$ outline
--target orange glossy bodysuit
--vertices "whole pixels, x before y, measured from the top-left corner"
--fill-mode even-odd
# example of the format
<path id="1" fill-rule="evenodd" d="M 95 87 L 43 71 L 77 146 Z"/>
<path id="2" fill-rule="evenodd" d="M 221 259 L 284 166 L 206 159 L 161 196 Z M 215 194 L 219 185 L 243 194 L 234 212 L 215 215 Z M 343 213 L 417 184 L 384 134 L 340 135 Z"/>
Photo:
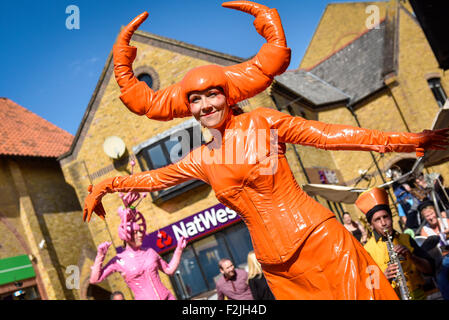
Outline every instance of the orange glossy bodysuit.
<path id="1" fill-rule="evenodd" d="M 337 221 L 333 213 L 312 199 L 298 186 L 285 157 L 285 142 L 334 150 L 368 150 L 380 152 L 413 152 L 420 148 L 433 147 L 436 138 L 440 144 L 444 138 L 433 132 L 421 133 L 388 133 L 341 125 L 331 125 L 288 115 L 272 109 L 259 108 L 236 116 L 231 111 L 219 131 L 221 139 L 217 139 L 192 151 L 180 161 L 166 167 L 129 176 L 106 179 L 91 189 L 85 205 L 84 218 L 88 220 L 94 211 L 102 218 L 106 215 L 100 199 L 107 193 L 121 191 L 149 192 L 164 189 L 191 179 L 199 179 L 211 185 L 219 201 L 240 214 L 249 230 L 257 258 L 262 265 L 268 284 L 277 299 L 399 299 L 377 265 L 354 237 Z M 131 111 L 161 120 L 168 120 L 175 115 L 188 115 L 188 104 L 184 102 L 189 90 L 200 90 L 212 86 L 221 86 L 228 99 L 234 103 L 262 91 L 272 80 L 274 76 L 286 69 L 285 44 L 274 43 L 270 48 L 270 55 L 278 47 L 280 59 L 272 62 L 278 69 L 270 73 L 266 67 L 259 67 L 263 50 L 242 69 L 240 65 L 233 69 L 211 66 L 189 72 L 182 82 L 171 87 L 166 91 L 155 93 L 141 83 L 135 82 L 128 87 L 116 68 L 116 76 L 123 93 L 121 97 Z M 261 15 L 252 11 L 255 5 L 247 1 L 231 2 L 234 7 L 255 15 L 257 24 Z M 269 9 L 267 24 L 280 26 L 280 22 L 273 22 L 273 9 Z M 236 84 L 231 79 L 240 77 L 240 93 L 236 94 Z M 126 50 L 126 43 L 114 51 Z M 135 29 L 139 25 L 134 20 L 130 25 Z M 138 95 L 132 99 L 131 92 Z M 250 9 L 241 7 L 250 4 Z M 248 78 L 252 81 L 241 81 Z M 274 40 L 268 36 L 269 42 Z M 257 82 L 259 75 L 262 80 Z"/>

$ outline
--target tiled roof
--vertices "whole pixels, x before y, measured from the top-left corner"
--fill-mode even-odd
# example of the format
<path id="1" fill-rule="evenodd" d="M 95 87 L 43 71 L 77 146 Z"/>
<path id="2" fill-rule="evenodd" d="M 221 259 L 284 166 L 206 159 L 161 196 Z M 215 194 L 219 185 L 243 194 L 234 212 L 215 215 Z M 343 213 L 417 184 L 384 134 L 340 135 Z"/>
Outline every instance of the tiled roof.
<path id="1" fill-rule="evenodd" d="M 385 23 L 381 23 L 379 29 L 373 29 L 365 33 L 360 37 L 316 66 L 307 71 L 322 79 L 327 83 L 340 90 L 351 97 L 350 103 L 354 103 L 360 100 L 382 88 L 384 85 L 382 73 L 384 60 L 384 45 Z"/>
<path id="2" fill-rule="evenodd" d="M 275 77 L 276 81 L 282 84 L 308 100 L 317 106 L 345 101 L 350 98 L 340 90 L 336 88 L 309 72 L 303 70 L 287 71 L 279 76 Z"/>
<path id="3" fill-rule="evenodd" d="M 280 76 L 274 77 L 277 81 L 311 102 L 317 107 L 332 104 L 339 103 L 344 101 L 349 104 L 353 104 L 363 99 L 384 87 L 384 82 L 383 73 L 386 59 L 384 46 L 385 34 L 385 22 L 381 22 L 378 29 L 368 30 L 340 49 L 324 59 L 316 65 L 306 70 L 302 69 L 286 72 Z"/>
<path id="4" fill-rule="evenodd" d="M 34 156 L 37 157 L 56 157 L 68 151 L 74 138 L 71 134 L 51 123 L 7 98 L 0 98 L 0 155 Z"/>

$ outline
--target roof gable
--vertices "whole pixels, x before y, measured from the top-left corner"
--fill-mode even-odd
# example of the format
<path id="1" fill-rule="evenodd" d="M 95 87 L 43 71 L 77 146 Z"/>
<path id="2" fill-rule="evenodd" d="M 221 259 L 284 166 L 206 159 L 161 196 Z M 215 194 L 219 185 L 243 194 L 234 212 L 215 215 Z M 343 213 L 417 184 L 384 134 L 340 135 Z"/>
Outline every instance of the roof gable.
<path id="1" fill-rule="evenodd" d="M 383 75 L 384 61 L 384 44 L 385 24 L 383 21 L 377 29 L 373 29 L 367 32 L 348 45 L 308 71 L 335 87 L 339 89 L 351 97 L 350 104 L 354 103 L 362 99 L 384 87 L 384 79 Z"/>
<path id="2" fill-rule="evenodd" d="M 53 124 L 7 98 L 0 98 L 0 155 L 21 156 L 52 157 L 58 157 L 69 149 L 74 136 Z"/>
<path id="3" fill-rule="evenodd" d="M 388 2 L 382 1 L 374 1 L 372 2 L 356 2 L 334 3 L 329 3 L 326 7 L 320 19 L 305 53 L 300 63 L 300 69 L 310 69 L 320 61 L 331 55 L 358 37 L 362 33 L 366 31 L 366 22 L 372 13 L 367 12 L 367 8 L 373 4 L 379 11 L 379 21 L 383 20 L 386 14 Z"/>
<path id="4" fill-rule="evenodd" d="M 296 70 L 294 71 L 288 71 L 279 76 L 275 77 L 275 80 L 309 101 L 317 107 L 341 102 L 350 99 L 347 95 L 338 89 L 311 73 L 303 70 Z"/>

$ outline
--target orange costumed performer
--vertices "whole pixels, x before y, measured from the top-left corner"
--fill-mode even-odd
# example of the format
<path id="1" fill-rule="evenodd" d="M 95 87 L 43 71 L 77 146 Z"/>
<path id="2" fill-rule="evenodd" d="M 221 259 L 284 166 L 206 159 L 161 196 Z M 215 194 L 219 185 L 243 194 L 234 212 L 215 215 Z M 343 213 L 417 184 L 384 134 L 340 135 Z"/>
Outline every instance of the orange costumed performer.
<path id="1" fill-rule="evenodd" d="M 268 108 L 259 108 L 247 113 L 240 113 L 235 103 L 260 93 L 270 85 L 274 77 L 284 72 L 290 63 L 290 51 L 287 47 L 283 29 L 277 11 L 249 1 L 232 1 L 223 3 L 224 7 L 240 10 L 255 16 L 254 27 L 267 41 L 256 56 L 243 63 L 226 67 L 212 65 L 199 67 L 189 71 L 181 82 L 155 92 L 133 75 L 132 63 L 136 55 L 136 48 L 128 46 L 133 33 L 149 14 L 144 12 L 122 30 L 113 49 L 115 74 L 122 93 L 120 98 L 132 112 L 162 121 L 192 115 L 213 134 L 213 141 L 193 150 L 178 162 L 159 169 L 105 180 L 89 188 L 90 193 L 85 200 L 84 219 L 89 221 L 93 211 L 104 220 L 105 212 L 100 199 L 107 193 L 136 191 L 149 192 L 164 189 L 191 179 L 199 179 L 211 185 L 219 201 L 240 214 L 249 230 L 256 255 L 271 289 L 277 299 L 398 299 L 387 280 L 379 270 L 380 279 L 370 279 L 377 265 L 359 243 L 337 220 L 334 214 L 308 196 L 297 184 L 285 157 L 286 142 L 334 150 L 368 150 L 380 152 L 411 152 L 444 147 L 447 143 L 446 131 L 425 131 L 421 133 L 389 133 L 341 125 L 332 125 L 291 116 Z"/>

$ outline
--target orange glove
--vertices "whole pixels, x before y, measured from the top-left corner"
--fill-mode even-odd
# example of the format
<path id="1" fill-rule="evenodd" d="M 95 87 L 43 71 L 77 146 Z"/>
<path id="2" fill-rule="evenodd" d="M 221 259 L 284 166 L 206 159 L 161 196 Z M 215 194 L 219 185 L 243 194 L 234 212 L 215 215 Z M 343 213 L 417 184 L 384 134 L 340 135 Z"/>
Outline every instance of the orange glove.
<path id="1" fill-rule="evenodd" d="M 89 194 L 86 198 L 83 213 L 83 221 L 89 222 L 91 218 L 92 212 L 94 212 L 104 221 L 106 213 L 103 206 L 101 202 L 102 197 L 106 194 L 109 187 L 112 179 L 107 179 L 102 182 L 94 187 L 91 185 L 89 185 L 88 190 Z"/>
<path id="2" fill-rule="evenodd" d="M 328 125 L 328 129 L 326 133 L 328 146 L 324 149 L 348 150 L 352 149 L 350 144 L 345 145 L 349 138 L 354 146 L 360 145 L 359 150 L 371 150 L 383 153 L 388 152 L 416 152 L 416 156 L 420 157 L 424 156 L 424 150 L 445 150 L 449 144 L 448 140 L 449 134 L 448 135 L 449 128 L 436 130 L 425 130 L 419 133 L 399 132 L 383 132 L 376 130 L 370 130 L 362 128 L 352 128 L 340 125 Z"/>
<path id="3" fill-rule="evenodd" d="M 425 130 L 419 133 L 415 133 L 415 137 L 411 137 L 411 141 L 417 145 L 416 150 L 416 157 L 424 157 L 424 150 L 446 150 L 449 144 L 448 140 L 449 134 L 449 128 L 444 129 L 432 130 Z"/>
<path id="4" fill-rule="evenodd" d="M 101 199 L 106 193 L 121 192 L 151 192 L 166 189 L 173 186 L 192 179 L 200 179 L 207 182 L 207 178 L 200 169 L 200 165 L 192 159 L 194 153 L 191 153 L 179 161 L 173 164 L 154 170 L 142 172 L 127 176 L 120 176 L 106 179 L 93 186 L 88 187 L 89 193 L 85 200 L 83 215 L 83 221 L 89 221 L 93 212 L 94 212 L 104 220 L 106 213 L 101 203 Z"/>
<path id="5" fill-rule="evenodd" d="M 436 130 L 425 130 L 420 133 L 398 132 L 384 132 L 382 131 L 337 124 L 329 124 L 313 120 L 307 120 L 300 117 L 293 117 L 284 113 L 270 109 L 264 108 L 259 108 L 258 113 L 270 121 L 273 128 L 277 130 L 278 137 L 281 142 L 312 146 L 327 150 L 343 150 L 366 151 L 373 151 L 381 153 L 392 152 L 402 152 L 406 153 L 415 152 L 418 157 L 424 156 L 424 150 L 445 150 L 449 144 L 449 128 Z"/>

